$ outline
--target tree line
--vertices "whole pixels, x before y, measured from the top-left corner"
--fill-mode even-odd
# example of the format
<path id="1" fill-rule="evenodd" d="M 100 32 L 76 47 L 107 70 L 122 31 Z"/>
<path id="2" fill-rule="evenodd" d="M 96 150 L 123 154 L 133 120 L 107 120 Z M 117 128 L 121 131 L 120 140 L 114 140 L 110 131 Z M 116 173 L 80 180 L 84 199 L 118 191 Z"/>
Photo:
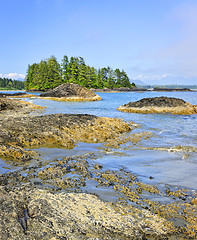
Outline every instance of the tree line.
<path id="1" fill-rule="evenodd" d="M 25 87 L 28 91 L 30 89 L 39 90 L 43 90 L 52 89 L 58 86 L 63 83 L 76 83 L 88 88 L 97 88 L 101 89 L 104 88 L 108 88 L 131 87 L 135 87 L 134 83 L 131 84 L 127 75 L 125 71 L 117 69 L 113 70 L 113 69 L 109 67 L 96 69 L 87 65 L 82 57 L 71 57 L 70 60 L 66 54 L 63 58 L 61 63 L 58 62 L 55 56 L 51 56 L 51 57 L 45 60 L 41 60 L 40 63 L 33 63 L 32 65 L 28 65 L 27 73 L 25 81 Z"/>
<path id="2" fill-rule="evenodd" d="M 20 90 L 24 89 L 24 83 L 23 81 L 8 79 L 10 78 L 0 78 L 0 89 L 13 90 Z"/>

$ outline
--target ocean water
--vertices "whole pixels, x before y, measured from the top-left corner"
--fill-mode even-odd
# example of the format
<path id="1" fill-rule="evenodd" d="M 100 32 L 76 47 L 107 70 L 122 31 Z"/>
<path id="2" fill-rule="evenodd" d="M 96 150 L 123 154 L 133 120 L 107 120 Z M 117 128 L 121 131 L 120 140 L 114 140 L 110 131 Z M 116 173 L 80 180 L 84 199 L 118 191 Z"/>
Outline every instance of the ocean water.
<path id="1" fill-rule="evenodd" d="M 79 155 L 90 152 L 94 152 L 98 155 L 97 162 L 102 164 L 106 169 L 117 170 L 123 168 L 132 172 L 141 180 L 146 183 L 158 185 L 168 185 L 197 190 L 197 152 L 191 151 L 184 151 L 172 152 L 167 149 L 177 146 L 197 147 L 197 115 L 189 115 L 153 114 L 146 114 L 124 113 L 116 110 L 119 106 L 127 103 L 131 101 L 136 101 L 146 97 L 156 97 L 163 96 L 180 98 L 193 104 L 197 104 L 197 92 L 127 92 L 123 93 L 96 93 L 102 97 L 102 101 L 92 102 L 60 102 L 33 98 L 24 100 L 43 106 L 48 107 L 37 114 L 71 113 L 92 114 L 98 116 L 123 118 L 126 121 L 132 121 L 139 125 L 132 133 L 148 131 L 153 133 L 152 137 L 141 142 L 139 146 L 133 147 L 126 145 L 119 149 L 115 149 L 108 153 L 104 152 L 102 144 L 92 144 L 80 143 L 73 149 L 60 149 L 54 148 L 49 149 L 43 148 L 37 149 L 44 161 L 49 162 L 54 159 L 60 159 L 66 156 Z M 0 159 L 0 173 L 3 173 L 16 170 L 18 166 L 14 166 L 10 161 Z M 146 147 L 153 148 L 162 148 L 167 150 L 147 150 Z M 150 176 L 152 177 L 150 181 Z"/>

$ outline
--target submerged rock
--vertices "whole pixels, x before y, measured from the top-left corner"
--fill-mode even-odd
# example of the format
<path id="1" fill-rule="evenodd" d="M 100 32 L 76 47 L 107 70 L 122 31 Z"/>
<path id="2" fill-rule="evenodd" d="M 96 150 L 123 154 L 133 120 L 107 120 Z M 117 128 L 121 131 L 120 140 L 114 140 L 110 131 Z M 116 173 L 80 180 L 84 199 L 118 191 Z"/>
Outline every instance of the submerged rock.
<path id="1" fill-rule="evenodd" d="M 119 111 L 135 113 L 168 113 L 185 115 L 192 114 L 197 114 L 197 107 L 196 105 L 192 105 L 189 103 L 181 99 L 168 97 L 157 97 L 153 98 L 144 98 L 138 101 L 134 102 L 130 102 L 127 104 L 123 105 L 118 108 Z"/>
<path id="2" fill-rule="evenodd" d="M 40 97 L 54 100 L 63 101 L 94 101 L 101 100 L 101 97 L 96 94 L 92 91 L 82 86 L 77 84 L 66 83 L 59 86 L 52 90 L 50 90 L 45 93 L 40 94 Z"/>

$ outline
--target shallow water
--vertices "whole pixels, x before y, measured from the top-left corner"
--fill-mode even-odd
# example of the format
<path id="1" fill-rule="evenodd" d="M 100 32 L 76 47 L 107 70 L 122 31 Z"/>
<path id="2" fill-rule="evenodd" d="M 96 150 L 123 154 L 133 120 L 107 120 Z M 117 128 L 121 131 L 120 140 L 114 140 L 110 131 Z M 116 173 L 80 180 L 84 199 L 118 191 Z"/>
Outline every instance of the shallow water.
<path id="1" fill-rule="evenodd" d="M 128 170 L 137 175 L 143 182 L 151 184 L 162 185 L 167 184 L 197 190 L 197 152 L 175 152 L 156 150 L 148 150 L 140 148 L 142 147 L 155 147 L 170 148 L 178 145 L 185 146 L 190 146 L 197 147 L 197 115 L 185 116 L 166 114 L 145 114 L 125 113 L 115 110 L 121 105 L 132 101 L 136 101 L 146 97 L 166 96 L 180 98 L 193 104 L 197 104 L 197 92 L 128 92 L 124 93 L 97 93 L 104 100 L 95 102 L 60 102 L 48 100 L 30 98 L 24 99 L 30 102 L 43 106 L 48 107 L 38 114 L 67 113 L 82 113 L 91 114 L 99 116 L 122 118 L 127 121 L 132 121 L 140 125 L 132 133 L 138 132 L 149 131 L 154 132 L 154 136 L 147 140 L 143 140 L 140 145 L 135 148 L 128 145 L 124 146 L 118 150 L 117 149 L 108 153 L 103 152 L 102 144 L 91 144 L 79 143 L 73 150 L 65 149 L 48 149 L 42 148 L 38 150 L 42 158 L 47 162 L 67 156 L 74 155 L 80 155 L 89 152 L 94 152 L 99 155 L 97 161 L 103 165 L 107 169 L 118 170 L 121 168 Z M 0 159 L 0 174 L 17 169 L 11 161 Z"/>

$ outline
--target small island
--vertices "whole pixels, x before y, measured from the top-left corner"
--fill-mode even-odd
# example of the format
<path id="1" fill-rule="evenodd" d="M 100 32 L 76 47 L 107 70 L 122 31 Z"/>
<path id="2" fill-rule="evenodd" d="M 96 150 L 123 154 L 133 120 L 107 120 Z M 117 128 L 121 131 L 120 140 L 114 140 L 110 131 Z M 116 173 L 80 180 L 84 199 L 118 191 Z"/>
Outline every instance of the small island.
<path id="1" fill-rule="evenodd" d="M 170 113 L 174 114 L 183 115 L 197 114 L 197 106 L 184 101 L 184 100 L 176 98 L 164 97 L 156 97 L 154 98 L 144 98 L 138 101 L 134 102 L 130 102 L 119 107 L 117 110 L 125 112 L 136 113 L 141 113 L 145 114 L 154 113 Z"/>
<path id="2" fill-rule="evenodd" d="M 64 83 L 68 83 L 79 84 L 83 87 L 97 89 L 102 89 L 106 88 L 110 89 L 117 88 L 121 88 L 121 87 L 130 89 L 136 87 L 135 83 L 130 84 L 129 78 L 124 70 L 116 69 L 115 70 L 110 67 L 105 67 L 97 69 L 88 65 L 86 65 L 85 60 L 81 57 L 71 57 L 70 60 L 66 54 L 63 58 L 61 64 L 57 61 L 56 57 L 52 56 L 45 60 L 43 60 L 39 63 L 35 63 L 28 66 L 27 74 L 25 81 L 25 89 L 29 91 L 45 91 L 53 89 Z"/>

